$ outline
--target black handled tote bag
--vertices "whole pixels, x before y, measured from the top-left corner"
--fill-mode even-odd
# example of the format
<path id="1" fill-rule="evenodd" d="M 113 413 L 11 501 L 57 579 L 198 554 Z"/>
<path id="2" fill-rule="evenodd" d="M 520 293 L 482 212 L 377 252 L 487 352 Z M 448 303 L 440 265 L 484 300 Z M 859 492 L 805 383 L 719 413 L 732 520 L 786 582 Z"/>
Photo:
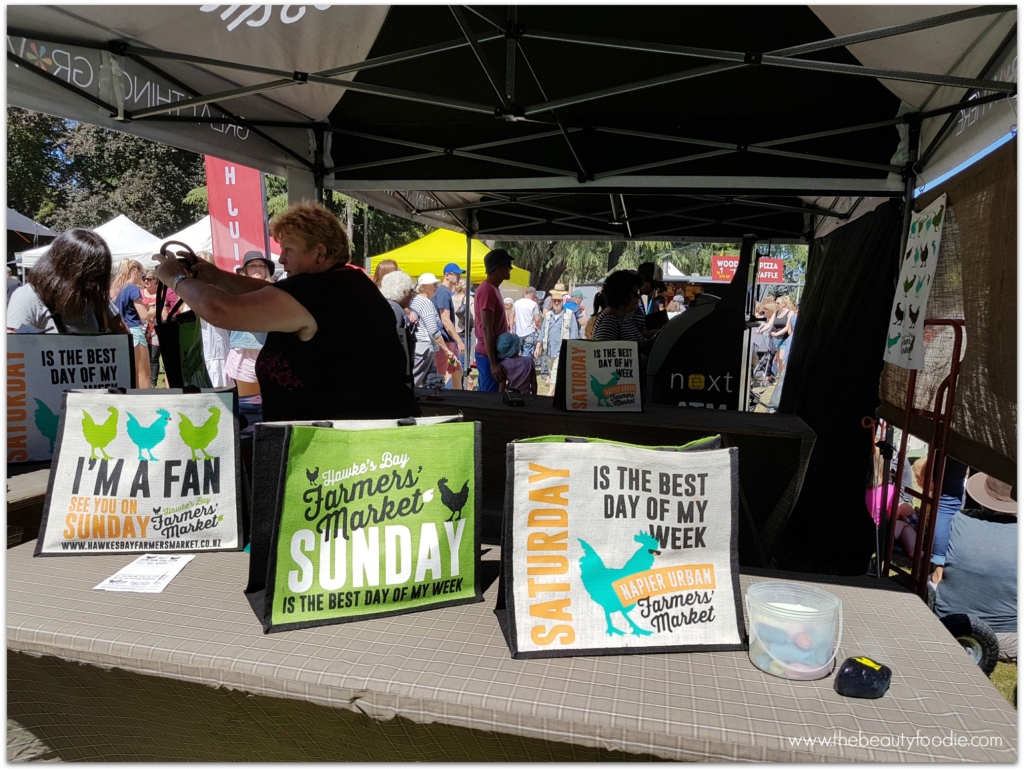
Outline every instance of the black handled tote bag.
<path id="1" fill-rule="evenodd" d="M 266 632 L 341 623 L 480 601 L 479 423 L 465 423 L 459 417 L 377 421 L 336 421 L 310 424 L 258 423 L 254 439 L 252 544 L 247 598 Z"/>

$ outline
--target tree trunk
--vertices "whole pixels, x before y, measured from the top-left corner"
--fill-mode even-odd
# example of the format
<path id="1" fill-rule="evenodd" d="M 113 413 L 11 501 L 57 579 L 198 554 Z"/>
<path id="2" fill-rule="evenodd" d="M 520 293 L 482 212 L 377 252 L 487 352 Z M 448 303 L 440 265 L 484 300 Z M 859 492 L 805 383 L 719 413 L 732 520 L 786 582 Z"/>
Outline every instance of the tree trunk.
<path id="1" fill-rule="evenodd" d="M 626 248 L 626 242 L 613 242 L 608 257 L 608 269 L 609 273 L 614 270 Z"/>
<path id="2" fill-rule="evenodd" d="M 347 200 L 345 205 L 346 211 L 346 230 L 349 242 L 351 248 L 354 232 L 352 202 Z"/>

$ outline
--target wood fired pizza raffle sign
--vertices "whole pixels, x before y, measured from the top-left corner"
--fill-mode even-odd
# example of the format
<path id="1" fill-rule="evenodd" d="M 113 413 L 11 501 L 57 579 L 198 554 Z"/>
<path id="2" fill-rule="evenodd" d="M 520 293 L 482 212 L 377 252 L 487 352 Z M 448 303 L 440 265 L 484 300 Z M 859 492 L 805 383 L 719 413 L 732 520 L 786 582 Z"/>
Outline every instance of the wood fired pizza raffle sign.
<path id="1" fill-rule="evenodd" d="M 65 394 L 63 413 L 36 555 L 221 550 L 240 549 L 239 471 L 233 393 L 173 394 L 113 394 L 72 391 Z"/>
<path id="2" fill-rule="evenodd" d="M 500 601 L 498 614 L 514 657 L 531 657 L 694 650 L 743 650 L 744 635 L 738 585 L 736 449 L 669 451 L 557 437 L 510 444 L 510 491 L 506 506 L 503 573 L 505 616 Z M 704 447 L 720 443 L 712 438 L 701 443 Z"/>

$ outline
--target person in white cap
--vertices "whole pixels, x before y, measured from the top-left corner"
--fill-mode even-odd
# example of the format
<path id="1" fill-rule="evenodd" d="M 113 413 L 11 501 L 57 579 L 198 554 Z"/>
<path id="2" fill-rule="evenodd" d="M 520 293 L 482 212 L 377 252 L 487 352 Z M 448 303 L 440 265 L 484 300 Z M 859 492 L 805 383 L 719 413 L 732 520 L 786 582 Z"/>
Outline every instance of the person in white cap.
<path id="1" fill-rule="evenodd" d="M 419 277 L 416 288 L 417 292 L 409 307 L 417 314 L 419 319 L 416 332 L 416 345 L 413 361 L 413 374 L 414 386 L 425 387 L 429 376 L 438 374 L 434 354 L 438 351 L 446 351 L 457 367 L 458 361 L 445 346 L 441 331 L 441 321 L 432 300 L 440 281 L 434 274 L 427 272 Z"/>
<path id="2" fill-rule="evenodd" d="M 976 473 L 967 480 L 966 491 L 982 509 L 962 509 L 952 519 L 944 569 L 935 590 L 935 612 L 941 617 L 953 614 L 966 614 L 984 621 L 992 628 L 999 642 L 999 660 L 1016 662 L 1017 644 L 1017 505 L 1015 487 L 983 473 Z"/>

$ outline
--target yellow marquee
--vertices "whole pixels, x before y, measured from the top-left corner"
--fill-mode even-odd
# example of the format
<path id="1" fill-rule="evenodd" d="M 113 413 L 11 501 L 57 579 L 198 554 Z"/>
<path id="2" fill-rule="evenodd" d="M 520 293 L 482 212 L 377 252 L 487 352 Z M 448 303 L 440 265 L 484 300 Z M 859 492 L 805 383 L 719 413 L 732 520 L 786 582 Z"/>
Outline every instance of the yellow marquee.
<path id="1" fill-rule="evenodd" d="M 415 278 L 424 273 L 429 272 L 442 279 L 444 266 L 450 262 L 456 262 L 464 271 L 466 267 L 467 249 L 465 235 L 441 228 L 434 231 L 420 239 L 404 246 L 372 258 L 370 273 L 371 277 L 379 262 L 386 259 L 394 260 L 401 270 Z M 482 242 L 473 238 L 471 243 L 472 267 L 472 280 L 475 285 L 485 278 L 484 267 L 484 256 L 491 250 Z M 511 279 L 502 283 L 502 288 L 511 285 L 524 288 L 529 285 L 530 273 L 513 265 Z"/>

